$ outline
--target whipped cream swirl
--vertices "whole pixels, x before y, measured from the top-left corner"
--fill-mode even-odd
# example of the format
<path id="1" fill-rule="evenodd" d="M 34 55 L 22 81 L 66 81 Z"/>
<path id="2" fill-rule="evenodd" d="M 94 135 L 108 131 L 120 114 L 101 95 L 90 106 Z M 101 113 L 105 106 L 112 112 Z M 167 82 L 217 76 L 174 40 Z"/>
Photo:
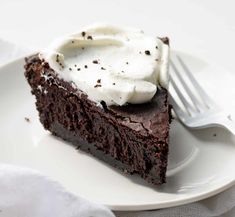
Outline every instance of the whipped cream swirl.
<path id="1" fill-rule="evenodd" d="M 124 105 L 128 103 L 137 104 L 148 102 L 153 98 L 159 86 L 167 88 L 168 84 L 168 68 L 169 46 L 165 44 L 158 38 L 145 35 L 141 30 L 129 28 L 121 28 L 109 25 L 94 25 L 80 31 L 80 32 L 63 37 L 57 40 L 49 46 L 50 47 L 40 53 L 40 58 L 48 62 L 51 68 L 55 70 L 59 78 L 72 83 L 79 89 L 88 95 L 89 99 L 98 103 L 104 100 L 107 105 Z"/>

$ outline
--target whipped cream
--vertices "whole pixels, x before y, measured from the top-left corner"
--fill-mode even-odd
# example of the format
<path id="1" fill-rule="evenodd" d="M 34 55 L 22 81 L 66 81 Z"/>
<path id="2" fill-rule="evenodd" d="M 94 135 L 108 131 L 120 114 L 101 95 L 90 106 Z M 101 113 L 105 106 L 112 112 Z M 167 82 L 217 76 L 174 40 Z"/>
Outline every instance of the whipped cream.
<path id="1" fill-rule="evenodd" d="M 57 40 L 49 46 L 50 47 L 40 53 L 40 58 L 48 62 L 51 68 L 54 69 L 60 78 L 72 83 L 79 89 L 87 94 L 89 99 L 98 103 L 104 100 L 107 105 L 124 105 L 128 103 L 137 104 L 148 102 L 153 98 L 159 86 L 167 88 L 168 84 L 168 69 L 169 47 L 158 38 L 145 35 L 141 30 L 129 28 L 121 28 L 109 25 L 94 25 L 80 31 L 80 32 L 63 37 Z"/>

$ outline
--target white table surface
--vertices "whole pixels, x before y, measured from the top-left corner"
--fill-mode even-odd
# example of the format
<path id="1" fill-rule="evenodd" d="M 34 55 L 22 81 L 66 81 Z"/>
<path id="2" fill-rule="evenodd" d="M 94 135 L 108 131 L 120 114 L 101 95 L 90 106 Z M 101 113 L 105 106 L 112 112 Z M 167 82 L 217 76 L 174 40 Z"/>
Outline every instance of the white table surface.
<path id="1" fill-rule="evenodd" d="M 42 0 L 38 1 L 32 0 L 0 0 L 0 37 L 23 46 L 33 47 L 37 49 L 45 47 L 54 38 L 63 34 L 79 30 L 83 26 L 96 22 L 103 22 L 138 27 L 150 34 L 158 36 L 169 36 L 172 48 L 186 52 L 199 57 L 212 60 L 219 64 L 228 70 L 235 73 L 234 55 L 235 47 L 235 15 L 234 11 L 235 7 L 235 0 L 226 0 L 220 1 L 214 0 L 180 0 L 176 1 L 164 0 L 83 0 Z"/>

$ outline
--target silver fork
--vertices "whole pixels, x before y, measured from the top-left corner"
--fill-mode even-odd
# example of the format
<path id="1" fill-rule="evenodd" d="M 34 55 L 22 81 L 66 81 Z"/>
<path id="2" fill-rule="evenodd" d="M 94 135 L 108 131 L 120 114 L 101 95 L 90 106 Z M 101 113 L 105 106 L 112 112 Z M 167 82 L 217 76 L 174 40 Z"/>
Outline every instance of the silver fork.
<path id="1" fill-rule="evenodd" d="M 235 135 L 235 122 L 232 120 L 231 115 L 215 103 L 207 94 L 199 84 L 186 65 L 183 61 L 178 55 L 174 55 L 174 57 L 171 61 L 170 65 L 171 67 L 170 84 L 172 87 L 172 92 L 170 89 L 170 101 L 176 114 L 181 122 L 188 127 L 193 128 L 205 128 L 215 126 L 217 126 L 225 128 Z M 179 85 L 177 85 L 176 80 L 178 81 Z"/>

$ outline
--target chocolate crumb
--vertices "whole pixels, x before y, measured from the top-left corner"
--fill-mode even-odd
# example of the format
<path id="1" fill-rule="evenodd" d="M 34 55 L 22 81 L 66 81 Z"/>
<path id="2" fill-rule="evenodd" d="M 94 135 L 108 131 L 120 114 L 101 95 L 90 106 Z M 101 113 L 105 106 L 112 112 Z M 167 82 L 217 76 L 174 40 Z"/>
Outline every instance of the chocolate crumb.
<path id="1" fill-rule="evenodd" d="M 95 64 L 98 64 L 98 60 L 93 60 L 94 65 Z"/>
<path id="2" fill-rule="evenodd" d="M 72 68 L 69 68 L 70 71 L 72 71 Z"/>
<path id="3" fill-rule="evenodd" d="M 80 68 L 77 68 L 77 71 L 80 71 Z"/>
<path id="4" fill-rule="evenodd" d="M 101 85 L 99 84 L 97 84 L 93 87 L 96 88 L 101 87 Z"/>
<path id="5" fill-rule="evenodd" d="M 88 68 L 88 66 L 86 65 L 83 67 Z"/>
<path id="6" fill-rule="evenodd" d="M 103 67 L 101 67 L 101 70 L 107 70 Z"/>
<path id="7" fill-rule="evenodd" d="M 83 37 L 84 37 L 86 33 L 84 31 L 81 33 Z"/>
<path id="8" fill-rule="evenodd" d="M 108 110 L 108 108 L 106 102 L 102 100 L 100 103 L 102 106 L 105 112 L 109 111 Z"/>
<path id="9" fill-rule="evenodd" d="M 26 122 L 30 122 L 30 119 L 27 117 L 24 118 Z"/>
<path id="10" fill-rule="evenodd" d="M 101 79 L 99 79 L 98 78 L 97 83 L 101 83 Z"/>
<path id="11" fill-rule="evenodd" d="M 150 51 L 149 50 L 145 50 L 145 54 L 148 55 L 150 55 Z"/>
<path id="12" fill-rule="evenodd" d="M 93 40 L 92 36 L 88 36 L 87 39 L 92 40 Z"/>

